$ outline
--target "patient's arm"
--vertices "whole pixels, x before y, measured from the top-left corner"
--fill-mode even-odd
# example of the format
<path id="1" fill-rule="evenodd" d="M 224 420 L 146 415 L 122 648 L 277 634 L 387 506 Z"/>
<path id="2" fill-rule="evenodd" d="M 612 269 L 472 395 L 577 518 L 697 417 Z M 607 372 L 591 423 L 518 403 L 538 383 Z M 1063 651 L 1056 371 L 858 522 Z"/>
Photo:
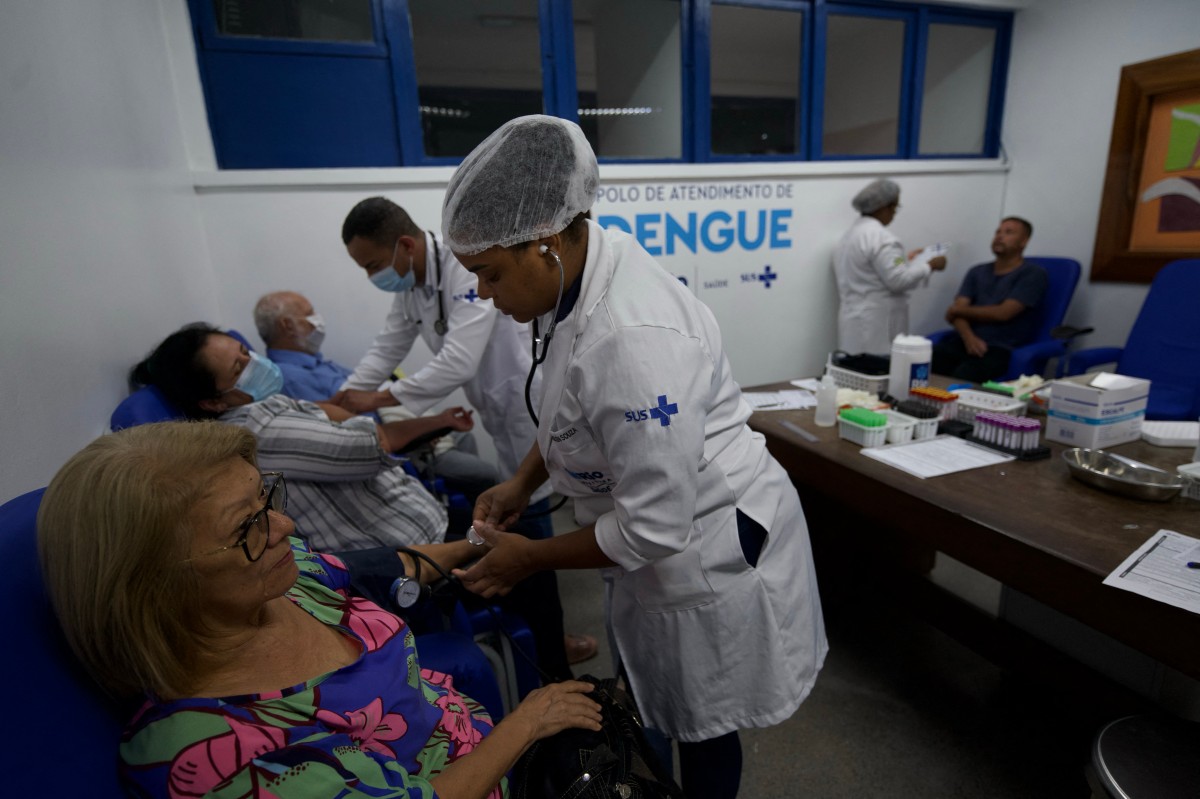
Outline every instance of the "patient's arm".
<path id="1" fill-rule="evenodd" d="M 425 554 L 438 564 L 448 574 L 453 569 L 481 555 L 480 548 L 463 539 L 458 541 L 415 545 L 408 548 Z M 442 576 L 426 562 L 420 572 L 420 583 L 425 584 L 437 581 Z M 396 553 L 404 565 L 406 574 L 412 575 L 417 573 L 412 556 L 402 552 Z"/>

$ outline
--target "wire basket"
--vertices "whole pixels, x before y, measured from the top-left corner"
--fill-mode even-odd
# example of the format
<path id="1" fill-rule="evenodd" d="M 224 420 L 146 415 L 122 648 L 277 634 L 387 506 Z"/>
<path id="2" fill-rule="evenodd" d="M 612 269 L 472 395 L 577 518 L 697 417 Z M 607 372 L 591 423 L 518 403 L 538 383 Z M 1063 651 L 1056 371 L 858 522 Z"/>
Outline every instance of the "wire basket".
<path id="1" fill-rule="evenodd" d="M 873 427 L 862 425 L 839 416 L 838 421 L 840 437 L 865 448 L 882 446 L 886 441 L 890 424 Z"/>
<path id="2" fill-rule="evenodd" d="M 869 375 L 840 367 L 830 364 L 826 364 L 826 372 L 832 376 L 836 385 L 840 388 L 862 390 L 877 395 L 887 391 L 889 375 Z"/>
<path id="3" fill-rule="evenodd" d="M 1025 415 L 1027 405 L 1025 401 L 997 394 L 971 389 L 961 389 L 956 392 L 958 396 L 956 412 L 957 421 L 973 425 L 976 412 L 989 411 L 1017 416 Z"/>

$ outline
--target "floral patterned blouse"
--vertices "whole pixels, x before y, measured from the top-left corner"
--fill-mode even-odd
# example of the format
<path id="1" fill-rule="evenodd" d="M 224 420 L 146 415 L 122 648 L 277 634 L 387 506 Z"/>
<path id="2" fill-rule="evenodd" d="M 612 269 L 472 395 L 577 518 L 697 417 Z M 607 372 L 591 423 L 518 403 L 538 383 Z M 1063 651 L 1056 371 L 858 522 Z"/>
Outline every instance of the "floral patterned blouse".
<path id="1" fill-rule="evenodd" d="M 127 790 L 136 797 L 260 797 L 268 799 L 339 797 L 435 797 L 429 779 L 476 746 L 493 726 L 482 706 L 455 691 L 448 675 L 420 669 L 411 632 L 401 619 L 368 601 L 349 595 L 349 574 L 337 558 L 312 553 L 296 538 L 291 543 L 301 576 L 286 596 L 323 623 L 336 626 L 361 643 L 361 654 L 354 664 L 281 691 L 221 698 L 193 698 L 144 704 L 125 731 L 120 750 L 122 779 Z M 506 781 L 491 792 L 490 799 L 507 796 Z"/>

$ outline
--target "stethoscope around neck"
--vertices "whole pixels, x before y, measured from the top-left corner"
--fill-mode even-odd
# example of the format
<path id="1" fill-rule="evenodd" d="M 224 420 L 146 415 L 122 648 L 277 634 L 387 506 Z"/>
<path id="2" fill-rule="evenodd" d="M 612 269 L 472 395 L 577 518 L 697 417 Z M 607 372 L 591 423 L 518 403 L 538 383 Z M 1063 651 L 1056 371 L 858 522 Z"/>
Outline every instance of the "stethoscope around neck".
<path id="1" fill-rule="evenodd" d="M 436 237 L 431 232 L 428 237 L 432 242 L 433 246 L 435 273 L 435 282 L 433 287 L 437 298 L 438 308 L 438 318 L 433 325 L 435 333 L 439 336 L 445 336 L 448 330 L 444 307 L 444 299 L 442 294 L 440 256 L 440 249 Z M 420 315 L 410 314 L 409 307 L 411 300 L 412 290 L 405 299 L 404 317 L 406 322 L 412 321 L 413 316 L 416 316 L 416 323 L 421 324 Z"/>
<path id="2" fill-rule="evenodd" d="M 564 292 L 565 272 L 563 264 L 558 254 L 544 244 L 539 246 L 539 254 L 550 255 L 558 265 L 560 275 L 558 292 L 556 302 L 546 332 L 544 336 L 539 335 L 539 319 L 535 317 L 532 323 L 532 363 L 526 381 L 524 394 L 527 410 L 536 427 L 540 424 L 531 399 L 531 388 L 537 367 L 545 361 L 548 353 L 548 348 L 555 332 L 558 321 L 558 316 Z"/>

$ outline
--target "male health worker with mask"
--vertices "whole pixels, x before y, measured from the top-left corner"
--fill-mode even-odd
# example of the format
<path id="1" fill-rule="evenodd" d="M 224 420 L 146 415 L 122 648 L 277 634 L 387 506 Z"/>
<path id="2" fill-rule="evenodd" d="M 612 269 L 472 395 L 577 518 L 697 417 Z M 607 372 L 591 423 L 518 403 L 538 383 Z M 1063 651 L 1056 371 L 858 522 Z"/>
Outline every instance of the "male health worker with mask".
<path id="1" fill-rule="evenodd" d="M 510 120 L 466 157 L 449 184 L 442 212 L 446 244 L 479 280 L 479 292 L 519 322 L 533 321 L 544 375 L 537 439 L 514 478 L 481 495 L 473 519 L 487 553 L 460 576 L 465 586 L 485 597 L 503 593 L 530 574 L 558 568 L 605 568 L 609 627 L 646 725 L 677 740 L 684 795 L 727 799 L 737 794 L 742 762 L 738 728 L 771 726 L 790 717 L 812 689 L 827 650 L 806 522 L 791 479 L 746 424 L 751 412 L 733 379 L 712 313 L 626 233 L 601 228 L 586 217 L 599 186 L 597 161 L 581 129 L 573 123 L 544 115 Z M 573 497 L 578 528 L 541 541 L 504 532 L 547 475 L 560 493 Z"/>
<path id="2" fill-rule="evenodd" d="M 495 444 L 501 478 L 510 478 L 533 443 L 536 430 L 526 411 L 526 377 L 531 361 L 529 326 L 499 314 L 491 301 L 477 295 L 476 282 L 434 232 L 421 230 L 402 207 L 384 197 L 372 197 L 357 203 L 344 220 L 341 237 L 352 260 L 365 271 L 374 286 L 395 296 L 384 327 L 332 401 L 355 414 L 400 405 L 419 416 L 460 386 Z M 536 641 L 543 668 L 560 677 L 568 663 L 582 662 L 596 653 L 598 644 L 591 635 L 567 634 L 561 651 L 544 640 Z M 536 539 L 554 534 L 548 513 L 551 488 L 546 482 L 535 491 L 527 518 L 521 521 L 521 533 Z M 389 379 L 407 355 L 419 334 L 434 356 L 427 364 L 399 380 Z M 551 577 L 542 591 L 558 606 L 557 582 Z M 534 398 L 540 396 L 538 381 L 528 388 Z M 545 668 L 551 657 L 559 661 L 555 670 Z"/>
<path id="3" fill-rule="evenodd" d="M 502 477 L 510 477 L 534 440 L 535 429 L 525 410 L 524 378 L 531 361 L 528 326 L 500 315 L 491 302 L 478 296 L 475 278 L 467 272 L 435 233 L 421 230 L 402 207 L 383 197 L 361 200 L 346 216 L 341 235 L 350 257 L 364 270 L 374 286 L 394 296 L 386 324 L 332 401 L 357 414 L 400 404 L 418 416 L 461 386 L 495 445 Z M 409 353 L 418 334 L 434 356 L 425 366 L 396 381 L 391 374 Z M 537 499 L 548 496 L 551 489 L 540 488 Z"/>

